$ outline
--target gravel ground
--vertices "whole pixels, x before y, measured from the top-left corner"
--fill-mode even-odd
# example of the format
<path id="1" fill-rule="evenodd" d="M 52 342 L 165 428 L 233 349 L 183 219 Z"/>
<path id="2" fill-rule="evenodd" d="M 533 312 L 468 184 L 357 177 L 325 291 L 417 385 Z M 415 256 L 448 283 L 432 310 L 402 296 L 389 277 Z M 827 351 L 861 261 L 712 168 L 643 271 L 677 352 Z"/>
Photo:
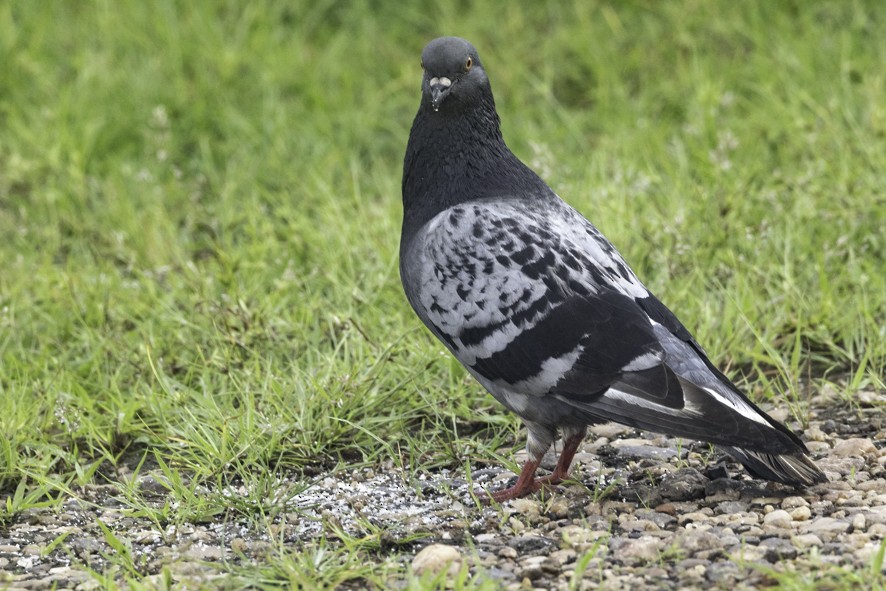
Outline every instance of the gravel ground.
<path id="1" fill-rule="evenodd" d="M 573 475 L 580 484 L 557 487 L 556 493 L 516 500 L 497 507 L 479 507 L 472 501 L 463 471 L 434 473 L 414 482 L 390 466 L 328 476 L 288 500 L 270 528 L 245 518 L 220 516 L 217 522 L 161 527 L 128 511 L 115 486 L 89 486 L 59 509 L 30 510 L 0 528 L 0 589 L 100 588 L 90 569 L 102 573 L 114 551 L 99 521 L 130 548 L 138 572 L 170 578 L 175 584 L 209 582 L 219 575 L 218 563 L 262 562 L 274 549 L 268 529 L 292 548 L 308 546 L 321 535 L 332 539 L 336 530 L 360 536 L 377 527 L 385 531 L 382 552 L 390 552 L 417 571 L 438 569 L 450 560 L 500 581 L 502 588 L 597 589 L 755 588 L 771 584 L 776 571 L 814 572 L 831 565 L 868 573 L 886 533 L 886 395 L 866 392 L 851 409 L 842 399 L 824 394 L 813 400 L 809 426 L 801 431 L 814 458 L 832 481 L 801 492 L 747 478 L 735 464 L 720 462 L 707 446 L 688 444 L 614 425 L 596 426 L 575 459 Z M 515 475 L 498 468 L 479 470 L 472 474 L 474 488 L 503 486 Z M 161 506 L 167 501 L 153 474 L 142 476 L 142 492 Z M 248 491 L 233 489 L 225 494 L 242 495 Z"/>

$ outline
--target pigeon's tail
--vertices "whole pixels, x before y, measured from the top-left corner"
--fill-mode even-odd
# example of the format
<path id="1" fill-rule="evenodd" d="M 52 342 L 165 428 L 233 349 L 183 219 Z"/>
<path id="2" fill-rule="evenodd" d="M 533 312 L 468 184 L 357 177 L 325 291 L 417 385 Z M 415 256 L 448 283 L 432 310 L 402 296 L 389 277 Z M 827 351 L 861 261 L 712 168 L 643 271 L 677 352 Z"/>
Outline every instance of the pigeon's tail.
<path id="1" fill-rule="evenodd" d="M 721 446 L 723 450 L 745 466 L 748 472 L 757 477 L 797 487 L 810 486 L 817 483 L 827 482 L 827 476 L 803 453 L 777 455 L 738 448 Z"/>

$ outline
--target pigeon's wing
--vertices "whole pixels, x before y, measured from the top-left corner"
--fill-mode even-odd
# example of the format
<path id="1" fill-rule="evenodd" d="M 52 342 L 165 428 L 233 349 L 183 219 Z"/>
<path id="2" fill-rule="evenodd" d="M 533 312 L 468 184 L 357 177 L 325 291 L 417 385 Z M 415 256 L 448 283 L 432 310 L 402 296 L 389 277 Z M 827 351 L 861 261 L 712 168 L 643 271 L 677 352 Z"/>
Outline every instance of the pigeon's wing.
<path id="1" fill-rule="evenodd" d="M 449 208 L 433 218 L 405 244 L 401 245 L 401 276 L 407 297 L 415 310 L 425 323 L 467 367 L 502 350 L 520 335 L 529 331 L 573 295 L 589 295 L 605 286 L 623 293 L 646 297 L 648 293 L 611 245 L 583 218 L 561 202 L 552 210 L 538 210 L 511 200 L 487 200 Z M 555 357 L 569 343 L 552 339 L 536 347 Z M 581 228 L 582 223 L 589 225 L 590 233 Z"/>
<path id="2" fill-rule="evenodd" d="M 495 200 L 454 207 L 437 216 L 424 228 L 403 270 L 408 297 L 424 321 L 467 368 L 489 388 L 536 397 L 538 405 L 556 401 L 593 420 L 608 420 L 660 432 L 771 453 L 797 451 L 798 440 L 709 370 L 709 362 L 681 323 L 643 287 L 612 246 L 588 221 L 563 204 L 544 210 Z"/>
<path id="3" fill-rule="evenodd" d="M 708 370 L 710 362 L 689 344 L 673 335 L 668 329 L 650 319 L 636 301 L 620 294 L 610 293 L 594 295 L 589 306 L 598 318 L 602 313 L 611 315 L 606 332 L 589 334 L 583 340 L 587 345 L 572 367 L 552 389 L 551 395 L 591 415 L 649 430 L 730 446 L 770 453 L 793 453 L 804 449 L 802 444 L 792 433 L 770 418 L 727 382 Z M 586 386 L 606 374 L 614 376 L 605 391 L 589 390 Z M 619 358 L 598 355 L 612 344 L 613 338 L 625 351 Z M 638 345 L 644 346 L 632 356 L 629 348 Z M 620 334 L 618 330 L 630 332 L 630 336 Z"/>

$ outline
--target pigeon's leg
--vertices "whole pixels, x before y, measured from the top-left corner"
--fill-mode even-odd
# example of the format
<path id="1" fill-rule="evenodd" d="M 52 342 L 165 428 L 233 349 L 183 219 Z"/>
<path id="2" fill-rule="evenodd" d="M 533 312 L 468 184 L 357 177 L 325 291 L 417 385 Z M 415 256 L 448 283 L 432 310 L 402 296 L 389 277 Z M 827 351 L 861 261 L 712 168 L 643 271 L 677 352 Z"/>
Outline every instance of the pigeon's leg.
<path id="1" fill-rule="evenodd" d="M 564 431 L 564 447 L 560 454 L 557 465 L 551 475 L 540 478 L 535 478 L 535 474 L 545 452 L 534 455 L 530 452 L 530 458 L 526 461 L 515 485 L 511 487 L 490 493 L 490 500 L 499 503 L 512 499 L 521 497 L 536 492 L 545 486 L 558 484 L 567 478 L 570 466 L 577 450 L 587 433 L 587 429 L 583 427 L 576 431 Z M 533 449 L 533 441 L 531 435 L 529 448 Z"/>
<path id="2" fill-rule="evenodd" d="M 515 485 L 511 487 L 489 493 L 489 500 L 499 503 L 508 500 L 521 497 L 536 492 L 542 487 L 543 483 L 534 477 L 544 455 L 550 447 L 556 437 L 556 430 L 524 419 L 528 431 L 527 444 L 528 458 L 523 467 Z"/>
<path id="3" fill-rule="evenodd" d="M 489 500 L 498 503 L 528 495 L 539 490 L 542 485 L 535 477 L 536 471 L 541 461 L 541 456 L 537 459 L 528 459 L 525 463 L 517 481 L 514 486 L 489 493 Z"/>
<path id="4" fill-rule="evenodd" d="M 575 454 L 577 450 L 587 433 L 586 427 L 582 427 L 576 431 L 568 431 L 564 428 L 564 446 L 559 457 L 557 465 L 551 475 L 543 478 L 539 479 L 541 483 L 554 485 L 558 484 L 568 477 L 569 469 Z"/>

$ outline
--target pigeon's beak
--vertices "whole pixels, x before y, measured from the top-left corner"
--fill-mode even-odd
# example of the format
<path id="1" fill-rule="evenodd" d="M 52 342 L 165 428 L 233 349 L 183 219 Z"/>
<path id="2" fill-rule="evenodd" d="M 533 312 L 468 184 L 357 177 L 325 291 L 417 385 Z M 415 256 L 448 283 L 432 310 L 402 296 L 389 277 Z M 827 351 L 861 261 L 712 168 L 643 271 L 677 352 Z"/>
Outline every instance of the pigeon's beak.
<path id="1" fill-rule="evenodd" d="M 431 105 L 435 112 L 439 110 L 440 105 L 450 92 L 452 81 L 446 77 L 434 77 L 429 80 L 429 85 L 431 96 Z"/>

